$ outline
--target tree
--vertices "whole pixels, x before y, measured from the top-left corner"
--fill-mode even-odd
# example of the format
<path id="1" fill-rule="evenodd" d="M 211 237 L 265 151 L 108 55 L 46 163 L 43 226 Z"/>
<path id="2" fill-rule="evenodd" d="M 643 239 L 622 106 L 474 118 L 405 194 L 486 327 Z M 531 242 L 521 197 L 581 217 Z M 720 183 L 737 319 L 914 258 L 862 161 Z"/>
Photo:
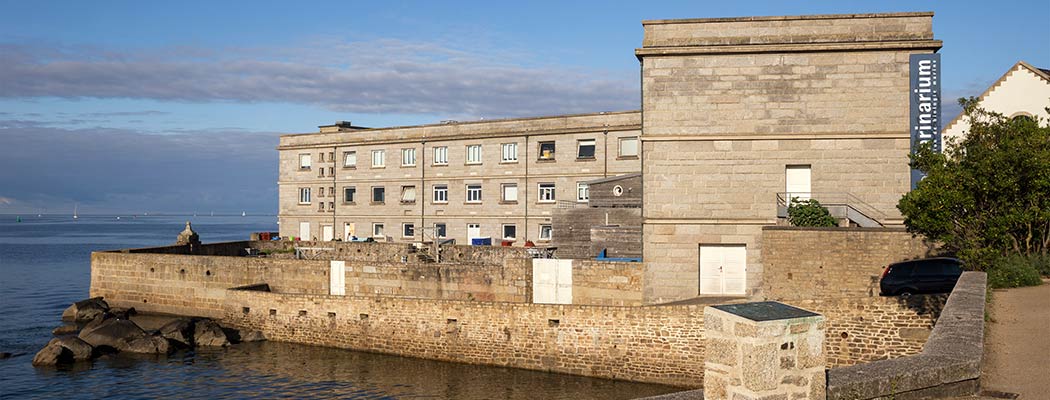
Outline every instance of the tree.
<path id="1" fill-rule="evenodd" d="M 829 211 L 825 208 L 815 199 L 801 200 L 797 198 L 792 198 L 788 210 L 788 219 L 791 224 L 795 226 L 806 227 L 833 227 L 837 226 L 837 222 L 835 218 L 830 215 Z"/>
<path id="2" fill-rule="evenodd" d="M 978 108 L 975 99 L 959 99 L 970 122 L 969 132 L 962 140 L 947 144 L 945 153 L 935 153 L 929 145 L 921 146 L 911 157 L 911 166 L 926 173 L 926 177 L 918 183 L 917 188 L 904 196 L 898 204 L 908 230 L 942 242 L 948 251 L 953 251 L 975 268 L 983 271 L 994 258 L 1011 255 L 1046 256 L 1050 246 L 1050 127 L 1038 118 L 1010 118 Z"/>

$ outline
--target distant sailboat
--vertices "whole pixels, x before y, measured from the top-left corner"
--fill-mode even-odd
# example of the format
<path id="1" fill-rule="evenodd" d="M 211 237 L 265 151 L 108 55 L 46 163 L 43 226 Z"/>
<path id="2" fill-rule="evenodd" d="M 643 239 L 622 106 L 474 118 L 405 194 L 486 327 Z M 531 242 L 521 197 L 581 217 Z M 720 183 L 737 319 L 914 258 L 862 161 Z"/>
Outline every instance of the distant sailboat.
<path id="1" fill-rule="evenodd" d="M 74 219 L 78 219 L 78 204 L 75 203 L 73 218 Z"/>
<path id="2" fill-rule="evenodd" d="M 246 215 L 246 214 L 243 210 L 242 212 L 242 217 L 245 217 Z"/>

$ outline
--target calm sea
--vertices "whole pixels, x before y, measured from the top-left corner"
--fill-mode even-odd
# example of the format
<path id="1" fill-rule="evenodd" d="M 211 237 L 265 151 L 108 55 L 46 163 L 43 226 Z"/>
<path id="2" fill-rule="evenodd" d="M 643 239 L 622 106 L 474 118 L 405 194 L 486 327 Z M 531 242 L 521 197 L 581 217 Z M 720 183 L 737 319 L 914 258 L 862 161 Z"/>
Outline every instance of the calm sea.
<path id="1" fill-rule="evenodd" d="M 276 231 L 276 217 L 146 216 L 82 216 L 76 222 L 70 216 L 22 215 L 19 223 L 15 215 L 0 215 L 0 351 L 21 355 L 0 361 L 0 398 L 283 398 L 424 399 L 628 399 L 676 391 L 671 387 L 604 380 L 513 369 L 474 366 L 272 342 L 241 344 L 219 351 L 186 351 L 162 358 L 118 356 L 64 369 L 33 368 L 31 357 L 51 339 L 50 331 L 60 324 L 60 314 L 70 303 L 87 297 L 90 279 L 90 251 L 171 244 L 188 219 L 205 242 L 244 240 L 250 231 Z"/>

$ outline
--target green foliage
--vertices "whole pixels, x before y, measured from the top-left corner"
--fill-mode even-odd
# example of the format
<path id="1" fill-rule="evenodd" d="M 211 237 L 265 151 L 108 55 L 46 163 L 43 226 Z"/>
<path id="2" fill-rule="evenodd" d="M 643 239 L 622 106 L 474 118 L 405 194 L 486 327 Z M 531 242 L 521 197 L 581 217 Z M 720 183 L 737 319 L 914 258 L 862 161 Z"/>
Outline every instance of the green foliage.
<path id="1" fill-rule="evenodd" d="M 911 158 L 911 165 L 926 173 L 926 178 L 900 200 L 898 208 L 904 216 L 908 231 L 942 242 L 948 251 L 954 252 L 976 270 L 988 270 L 999 257 L 1010 255 L 1046 255 L 1050 247 L 1050 127 L 1038 118 L 1009 118 L 977 108 L 975 99 L 959 99 L 970 121 L 969 131 L 963 140 L 946 144 L 945 153 L 934 153 L 930 146 L 921 146 Z"/>
<path id="2" fill-rule="evenodd" d="M 1027 286 L 1037 286 L 1042 284 L 1039 271 L 1035 268 L 1036 257 L 1027 257 L 1016 255 L 1004 257 L 997 259 L 991 268 L 988 268 L 988 283 L 991 288 L 1007 288 Z"/>
<path id="3" fill-rule="evenodd" d="M 1050 255 L 1037 255 L 1030 258 L 1034 267 L 1042 276 L 1046 277 L 1050 277 Z"/>
<path id="4" fill-rule="evenodd" d="M 792 225 L 802 227 L 833 227 L 837 226 L 837 222 L 835 218 L 830 215 L 829 211 L 825 208 L 815 199 L 801 200 L 797 198 L 792 198 L 788 210 L 788 220 Z"/>

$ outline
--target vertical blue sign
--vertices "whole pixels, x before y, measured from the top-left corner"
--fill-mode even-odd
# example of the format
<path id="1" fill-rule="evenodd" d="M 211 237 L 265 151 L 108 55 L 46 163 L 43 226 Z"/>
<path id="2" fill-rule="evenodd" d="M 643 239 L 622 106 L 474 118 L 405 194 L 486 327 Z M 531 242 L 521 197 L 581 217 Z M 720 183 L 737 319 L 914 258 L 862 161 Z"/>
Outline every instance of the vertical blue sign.
<path id="1" fill-rule="evenodd" d="M 938 152 L 942 151 L 941 124 L 941 109 L 940 105 L 941 93 L 941 61 L 940 54 L 910 54 L 910 113 L 911 149 L 913 154 L 921 144 L 932 143 L 934 151 Z M 911 188 L 915 189 L 918 183 L 924 176 L 923 172 L 912 169 L 911 174 Z"/>

